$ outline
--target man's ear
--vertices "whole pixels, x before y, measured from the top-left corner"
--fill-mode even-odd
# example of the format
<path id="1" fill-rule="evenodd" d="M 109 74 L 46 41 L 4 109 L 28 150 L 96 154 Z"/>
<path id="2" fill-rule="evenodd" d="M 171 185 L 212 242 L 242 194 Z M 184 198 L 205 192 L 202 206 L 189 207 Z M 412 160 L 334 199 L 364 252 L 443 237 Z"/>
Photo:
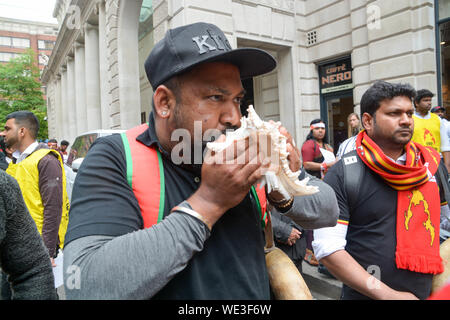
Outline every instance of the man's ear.
<path id="1" fill-rule="evenodd" d="M 366 130 L 368 134 L 372 132 L 374 125 L 375 119 L 374 119 L 376 112 L 373 117 L 368 113 L 363 113 L 361 121 L 363 126 Z"/>
<path id="2" fill-rule="evenodd" d="M 22 137 L 24 137 L 26 133 L 27 128 L 24 127 L 20 127 L 18 130 L 18 134 Z"/>
<path id="3" fill-rule="evenodd" d="M 158 117 L 163 118 L 169 118 L 175 107 L 176 103 L 176 98 L 172 91 L 164 85 L 160 85 L 156 90 L 153 96 L 154 106 L 155 112 Z"/>

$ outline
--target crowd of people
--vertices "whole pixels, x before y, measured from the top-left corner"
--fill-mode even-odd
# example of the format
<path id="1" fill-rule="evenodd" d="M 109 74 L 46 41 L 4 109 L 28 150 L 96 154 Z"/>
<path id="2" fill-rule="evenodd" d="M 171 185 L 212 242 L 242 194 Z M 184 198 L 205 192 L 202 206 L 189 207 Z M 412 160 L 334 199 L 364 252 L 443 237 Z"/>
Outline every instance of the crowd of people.
<path id="1" fill-rule="evenodd" d="M 355 113 L 348 115 L 348 139 L 334 148 L 328 143 L 326 120 L 311 120 L 309 134 L 301 147 L 297 147 L 290 133 L 283 126 L 278 130 L 285 136 L 290 171 L 300 173 L 299 179 L 309 178 L 308 185 L 316 186 L 320 191 L 312 195 L 287 197 L 279 191 L 255 187 L 272 163 L 251 151 L 252 136 L 242 144 L 234 143 L 222 152 L 213 153 L 206 148 L 206 141 L 193 141 L 189 148 L 201 147 L 204 157 L 202 164 L 195 163 L 193 151 L 183 155 L 184 163 L 174 163 L 172 153 L 178 143 L 171 140 L 175 130 L 185 129 L 194 137 L 194 123 L 201 123 L 203 132 L 218 130 L 217 142 L 224 142 L 224 132 L 240 127 L 240 105 L 245 93 L 240 79 L 266 74 L 276 67 L 274 57 L 257 48 L 233 49 L 222 31 L 213 24 L 196 23 L 170 30 L 151 52 L 143 66 L 153 90 L 152 111 L 148 123 L 118 134 L 96 139 L 77 173 L 70 204 L 67 197 L 64 164 L 68 160 L 67 141 L 48 140 L 47 144 L 37 143 L 39 122 L 32 112 L 20 111 L 7 115 L 0 155 L 0 196 L 0 259 L 3 299 L 57 299 L 52 269 L 56 257 L 63 252 L 64 283 L 66 299 L 253 299 L 264 300 L 272 297 L 265 257 L 264 227 L 271 221 L 276 245 L 290 257 L 301 274 L 303 260 L 343 282 L 342 299 L 425 299 L 431 296 L 432 277 L 445 271 L 438 247 L 448 236 L 450 215 L 444 190 L 448 187 L 450 156 L 449 127 L 443 107 L 431 108 L 432 93 L 427 90 L 416 90 L 409 85 L 376 81 L 363 95 L 360 102 L 361 116 Z"/>

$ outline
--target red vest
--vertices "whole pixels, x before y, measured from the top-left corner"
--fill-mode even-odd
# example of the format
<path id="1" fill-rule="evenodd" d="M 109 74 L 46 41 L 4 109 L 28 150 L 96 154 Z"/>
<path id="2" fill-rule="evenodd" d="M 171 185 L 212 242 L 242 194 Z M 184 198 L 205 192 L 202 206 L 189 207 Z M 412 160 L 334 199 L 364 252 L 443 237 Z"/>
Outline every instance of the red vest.
<path id="1" fill-rule="evenodd" d="M 165 187 L 163 163 L 160 152 L 157 148 L 150 148 L 135 139 L 148 128 L 148 124 L 143 124 L 126 131 L 127 132 L 121 134 L 126 156 L 127 180 L 138 201 L 143 219 L 144 223 L 144 228 L 148 228 L 159 222 L 163 219 L 165 200 Z M 267 208 L 265 188 L 255 188 L 252 186 L 251 191 L 257 203 L 258 209 L 261 214 L 262 227 L 264 228 L 268 218 L 266 210 Z"/>

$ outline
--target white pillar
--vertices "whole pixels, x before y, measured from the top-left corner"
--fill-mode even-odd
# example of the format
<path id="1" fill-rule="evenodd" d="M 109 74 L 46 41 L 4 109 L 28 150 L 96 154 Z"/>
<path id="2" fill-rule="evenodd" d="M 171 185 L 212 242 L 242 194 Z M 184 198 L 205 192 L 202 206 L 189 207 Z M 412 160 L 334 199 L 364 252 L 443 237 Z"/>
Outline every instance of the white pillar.
<path id="1" fill-rule="evenodd" d="M 69 141 L 73 142 L 77 135 L 77 125 L 76 106 L 75 83 L 75 65 L 73 57 L 68 57 L 67 60 L 67 108 L 68 117 L 69 137 Z"/>
<path id="2" fill-rule="evenodd" d="M 88 131 L 102 128 L 101 113 L 100 84 L 99 48 L 99 36 L 97 27 L 87 23 L 85 26 L 85 63 L 86 85 L 86 100 L 87 122 L 87 129 Z"/>
<path id="3" fill-rule="evenodd" d="M 120 119 L 121 129 L 128 129 L 140 124 L 140 114 L 141 110 L 140 101 L 139 61 L 138 48 L 138 38 L 139 16 L 142 1 L 120 1 L 119 6 L 118 37 L 118 65 L 119 87 L 120 111 Z"/>
<path id="4" fill-rule="evenodd" d="M 86 90 L 85 65 L 85 50 L 84 45 L 77 42 L 75 44 L 75 85 L 76 105 L 77 131 L 77 135 L 81 134 L 87 131 Z"/>
<path id="5" fill-rule="evenodd" d="M 109 91 L 108 62 L 107 42 L 106 23 L 106 16 L 105 3 L 106 2 L 102 1 L 98 4 L 99 8 L 99 24 L 98 28 L 99 36 L 99 56 L 100 82 L 101 114 L 102 129 L 111 129 L 110 114 L 110 98 Z"/>
<path id="6" fill-rule="evenodd" d="M 62 117 L 62 113 L 61 90 L 61 76 L 57 74 L 55 82 L 55 89 L 54 93 L 55 97 L 55 104 L 54 108 L 55 112 L 55 126 L 56 130 L 55 134 L 58 141 L 59 142 L 65 138 L 63 138 L 62 127 L 63 121 Z"/>
<path id="7" fill-rule="evenodd" d="M 61 109 L 62 117 L 61 130 L 63 137 L 63 139 L 67 140 L 71 143 L 73 142 L 71 139 L 69 127 L 68 101 L 67 86 L 68 77 L 67 74 L 67 68 L 62 66 L 61 71 Z"/>

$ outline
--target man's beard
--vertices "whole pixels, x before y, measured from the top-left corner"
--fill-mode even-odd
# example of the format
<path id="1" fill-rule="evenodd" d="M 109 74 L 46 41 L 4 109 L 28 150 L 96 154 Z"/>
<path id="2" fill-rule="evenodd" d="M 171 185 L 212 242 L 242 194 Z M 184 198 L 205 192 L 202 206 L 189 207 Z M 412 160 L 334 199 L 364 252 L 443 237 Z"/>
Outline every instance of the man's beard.
<path id="1" fill-rule="evenodd" d="M 375 129 L 374 134 L 375 132 L 374 140 L 376 143 L 380 145 L 380 144 L 388 146 L 388 145 L 400 147 L 405 147 L 410 141 L 412 137 L 412 129 L 408 127 L 401 128 L 395 131 L 391 134 L 389 135 L 385 135 L 379 128 L 375 126 Z M 407 131 L 411 134 L 409 134 L 409 138 L 399 136 L 400 132 L 401 131 Z"/>
<path id="2" fill-rule="evenodd" d="M 240 127 L 228 125 L 224 130 L 212 129 L 205 130 L 205 132 L 201 127 L 201 137 L 195 135 L 195 129 L 190 131 L 194 131 L 194 137 L 190 136 L 190 145 L 189 147 L 185 145 L 184 148 L 190 148 L 190 157 L 185 155 L 183 163 L 186 165 L 201 166 L 203 162 L 205 156 L 208 143 L 216 141 L 223 133 L 225 136 L 227 131 L 234 131 Z M 174 109 L 174 119 L 176 128 L 184 128 L 185 126 L 181 110 L 182 106 L 178 102 Z M 203 123 L 199 120 L 200 125 Z"/>
<path id="3" fill-rule="evenodd" d="M 10 149 L 14 149 L 13 147 L 15 146 L 18 140 L 18 138 L 16 137 L 14 138 L 9 138 L 8 140 L 4 140 L 5 144 L 6 147 Z"/>

